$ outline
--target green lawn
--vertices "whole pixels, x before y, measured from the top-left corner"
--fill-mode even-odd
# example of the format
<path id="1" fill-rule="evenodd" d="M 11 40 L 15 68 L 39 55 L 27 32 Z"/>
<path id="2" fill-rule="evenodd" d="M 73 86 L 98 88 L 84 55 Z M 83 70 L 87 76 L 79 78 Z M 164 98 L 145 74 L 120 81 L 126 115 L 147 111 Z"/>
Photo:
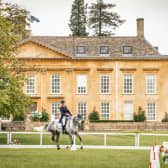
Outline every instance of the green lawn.
<path id="1" fill-rule="evenodd" d="M 148 150 L 101 150 L 92 150 L 85 149 L 83 150 L 71 151 L 67 149 L 63 149 L 59 151 L 55 149 L 0 149 L 0 167 L 3 168 L 44 168 L 48 167 L 49 168 L 112 168 L 144 168 L 149 166 L 150 151 Z"/>
<path id="2" fill-rule="evenodd" d="M 163 158 L 161 154 L 159 155 L 160 159 L 160 168 L 168 168 L 168 165 L 166 164 L 164 164 Z"/>

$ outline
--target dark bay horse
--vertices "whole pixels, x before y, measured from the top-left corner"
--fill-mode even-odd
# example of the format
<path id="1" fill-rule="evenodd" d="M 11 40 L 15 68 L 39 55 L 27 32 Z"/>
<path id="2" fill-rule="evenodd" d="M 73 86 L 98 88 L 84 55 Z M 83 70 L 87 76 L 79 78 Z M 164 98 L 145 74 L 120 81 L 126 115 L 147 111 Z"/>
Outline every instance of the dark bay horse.
<path id="1" fill-rule="evenodd" d="M 81 125 L 83 121 L 82 116 L 78 114 L 74 115 L 70 118 L 67 119 L 67 122 L 65 128 L 65 134 L 67 134 L 70 138 L 71 144 L 71 148 L 74 143 L 74 139 L 73 136 L 77 136 L 79 138 L 81 147 L 79 148 L 83 149 L 83 146 L 82 139 L 79 134 L 78 132 L 79 128 Z M 56 142 L 57 147 L 58 151 L 60 149 L 59 142 L 59 137 L 61 132 L 62 134 L 62 129 L 58 127 L 59 121 L 60 120 L 56 120 L 51 122 L 47 125 L 46 126 L 47 130 L 51 132 L 52 136 L 52 138 L 51 136 L 52 141 Z"/>

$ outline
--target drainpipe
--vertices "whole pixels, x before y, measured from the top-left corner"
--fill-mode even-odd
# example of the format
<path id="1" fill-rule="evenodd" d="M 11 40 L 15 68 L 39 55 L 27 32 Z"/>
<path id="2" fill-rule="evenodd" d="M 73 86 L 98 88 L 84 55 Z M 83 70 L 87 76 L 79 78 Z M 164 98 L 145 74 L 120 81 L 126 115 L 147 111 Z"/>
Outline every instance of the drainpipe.
<path id="1" fill-rule="evenodd" d="M 116 116 L 116 120 L 118 120 L 118 109 L 119 111 L 118 106 L 118 63 L 116 60 L 115 65 L 115 93 L 116 91 L 115 96 L 115 102 Z"/>

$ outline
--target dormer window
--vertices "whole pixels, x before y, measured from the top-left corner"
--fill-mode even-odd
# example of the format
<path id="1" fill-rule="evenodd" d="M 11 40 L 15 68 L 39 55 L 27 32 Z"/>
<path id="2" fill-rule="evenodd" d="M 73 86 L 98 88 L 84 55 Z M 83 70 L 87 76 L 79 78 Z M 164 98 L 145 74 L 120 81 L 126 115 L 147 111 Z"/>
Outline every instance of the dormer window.
<path id="1" fill-rule="evenodd" d="M 102 57 L 103 54 L 104 56 L 108 56 L 109 54 L 109 46 L 100 46 L 100 47 L 99 51 L 100 49 L 99 53 Z"/>
<path id="2" fill-rule="evenodd" d="M 76 46 L 76 55 L 79 56 L 86 55 L 86 47 L 84 46 Z"/>
<path id="3" fill-rule="evenodd" d="M 132 46 L 123 46 L 123 54 L 126 55 L 132 55 Z"/>

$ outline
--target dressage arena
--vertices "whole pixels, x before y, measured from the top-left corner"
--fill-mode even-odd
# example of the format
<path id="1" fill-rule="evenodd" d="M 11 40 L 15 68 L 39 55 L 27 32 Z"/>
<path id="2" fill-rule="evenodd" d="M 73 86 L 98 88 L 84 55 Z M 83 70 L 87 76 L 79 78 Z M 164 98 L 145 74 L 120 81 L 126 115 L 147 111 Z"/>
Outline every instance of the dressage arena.
<path id="1" fill-rule="evenodd" d="M 67 165 L 73 165 L 73 167 L 99 167 L 111 167 L 115 168 L 133 167 L 140 168 L 144 167 L 149 167 L 150 160 L 153 159 L 152 149 L 153 144 L 158 143 L 156 144 L 161 145 L 164 141 L 168 141 L 168 134 L 139 133 L 85 133 L 83 132 L 79 134 L 83 137 L 84 146 L 84 150 L 79 149 L 79 142 L 76 140 L 73 150 L 67 149 L 65 144 L 70 144 L 67 135 L 61 136 L 60 143 L 62 148 L 59 152 L 56 148 L 56 146 L 50 139 L 50 134 L 46 132 L 0 132 L 0 156 L 1 167 L 8 163 L 10 168 L 10 161 L 11 159 L 16 162 L 16 166 L 19 162 L 25 164 L 25 157 L 29 158 L 34 161 L 27 163 L 27 167 L 30 167 L 30 163 L 42 162 L 43 164 L 38 166 L 42 168 L 45 164 L 51 164 L 56 166 L 63 167 L 70 167 Z M 45 163 L 43 157 L 49 158 L 47 160 L 54 159 L 48 163 L 45 159 Z M 156 145 L 155 153 L 159 152 L 158 151 L 158 146 Z M 159 155 L 155 154 L 158 161 L 159 161 Z M 9 158 L 3 156 L 11 155 Z M 3 159 L 2 161 L 1 158 L 6 159 L 6 163 Z M 14 140 L 18 141 L 15 144 Z M 18 156 L 18 158 L 14 157 Z M 66 161 L 65 163 L 64 158 Z"/>

